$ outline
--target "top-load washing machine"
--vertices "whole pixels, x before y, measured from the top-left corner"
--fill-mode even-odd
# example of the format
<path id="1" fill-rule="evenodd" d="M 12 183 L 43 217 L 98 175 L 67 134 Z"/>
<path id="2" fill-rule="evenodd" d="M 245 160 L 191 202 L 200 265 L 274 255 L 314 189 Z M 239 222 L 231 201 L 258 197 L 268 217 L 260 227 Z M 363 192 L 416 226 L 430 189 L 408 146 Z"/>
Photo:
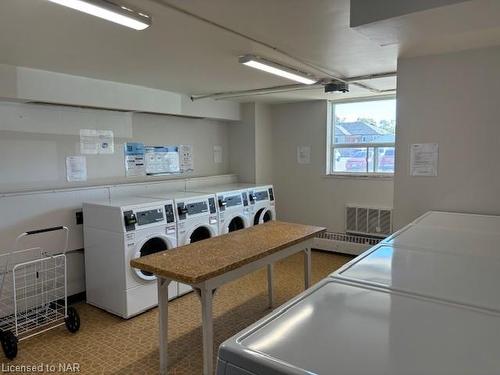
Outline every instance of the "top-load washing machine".
<path id="1" fill-rule="evenodd" d="M 134 197 L 125 199 L 83 204 L 86 287 L 86 295 L 88 303 L 125 318 L 129 318 L 157 305 L 157 289 L 155 276 L 148 272 L 132 268 L 129 262 L 135 258 L 177 247 L 176 219 L 173 200 Z M 178 294 L 178 283 L 170 283 L 169 288 L 169 298 L 175 298 Z"/>
<path id="2" fill-rule="evenodd" d="M 219 219 L 219 233 L 224 234 L 241 229 L 246 228 L 253 225 L 253 215 L 251 215 L 251 211 L 247 189 L 236 186 L 233 184 L 226 185 L 216 185 L 197 188 L 192 190 L 201 193 L 206 193 L 215 194 Z"/>
<path id="3" fill-rule="evenodd" d="M 213 237 L 217 236 L 219 233 L 218 215 L 216 205 L 216 199 L 214 194 L 183 192 L 166 192 L 160 193 L 152 194 L 151 198 L 173 200 L 175 208 L 177 223 L 177 241 L 179 246 L 185 245 Z M 184 294 L 192 290 L 190 286 L 179 283 L 178 295 Z"/>

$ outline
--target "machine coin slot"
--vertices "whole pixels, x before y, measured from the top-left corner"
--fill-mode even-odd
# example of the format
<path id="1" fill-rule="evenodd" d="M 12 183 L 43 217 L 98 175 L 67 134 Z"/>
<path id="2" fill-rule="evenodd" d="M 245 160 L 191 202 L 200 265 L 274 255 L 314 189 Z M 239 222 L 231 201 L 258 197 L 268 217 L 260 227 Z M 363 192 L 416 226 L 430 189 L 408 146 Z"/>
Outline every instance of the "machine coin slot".
<path id="1" fill-rule="evenodd" d="M 175 222 L 174 210 L 172 205 L 170 204 L 165 206 L 166 217 L 167 223 L 171 223 Z"/>
<path id="2" fill-rule="evenodd" d="M 268 189 L 269 193 L 269 197 L 271 201 L 274 201 L 274 196 L 273 189 L 271 188 Z"/>
<path id="3" fill-rule="evenodd" d="M 220 211 L 224 211 L 227 204 L 223 197 L 220 197 L 218 200 L 219 207 Z"/>
<path id="4" fill-rule="evenodd" d="M 209 198 L 209 209 L 211 214 L 215 214 L 216 212 L 215 199 L 213 198 Z"/>
<path id="5" fill-rule="evenodd" d="M 183 220 L 186 219 L 186 214 L 188 213 L 188 209 L 185 206 L 183 202 L 179 203 L 178 202 L 177 208 L 178 212 L 179 220 Z"/>
<path id="6" fill-rule="evenodd" d="M 132 211 L 125 211 L 124 214 L 124 222 L 126 231 L 130 231 L 135 229 L 135 225 L 137 224 L 137 219 L 135 213 Z"/>

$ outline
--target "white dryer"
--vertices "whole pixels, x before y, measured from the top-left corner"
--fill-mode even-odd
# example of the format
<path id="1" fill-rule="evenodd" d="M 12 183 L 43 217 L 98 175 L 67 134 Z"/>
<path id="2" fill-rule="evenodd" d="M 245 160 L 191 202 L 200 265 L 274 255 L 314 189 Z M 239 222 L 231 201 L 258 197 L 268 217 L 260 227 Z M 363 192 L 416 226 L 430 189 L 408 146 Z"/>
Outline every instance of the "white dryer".
<path id="1" fill-rule="evenodd" d="M 130 261 L 134 258 L 177 247 L 176 219 L 173 201 L 147 198 L 135 198 L 83 204 L 86 287 L 86 295 L 88 303 L 125 318 L 129 318 L 157 305 L 157 292 L 156 279 L 153 274 L 130 267 Z M 169 297 L 174 298 L 178 295 L 178 283 L 170 283 L 169 288 Z"/>
<path id="2" fill-rule="evenodd" d="M 216 199 L 214 194 L 184 192 L 166 192 L 162 193 L 153 194 L 152 198 L 173 200 L 176 212 L 177 226 L 177 238 L 179 246 L 185 245 L 213 237 L 219 235 L 218 222 L 218 216 L 216 206 Z M 178 295 L 184 294 L 193 290 L 190 286 L 179 283 Z"/>
<path id="3" fill-rule="evenodd" d="M 253 216 L 251 212 L 247 189 L 244 189 L 233 184 L 228 184 L 226 185 L 216 185 L 197 188 L 196 192 L 215 194 L 217 205 L 219 221 L 219 233 L 224 234 L 241 229 L 246 228 L 253 225 Z"/>

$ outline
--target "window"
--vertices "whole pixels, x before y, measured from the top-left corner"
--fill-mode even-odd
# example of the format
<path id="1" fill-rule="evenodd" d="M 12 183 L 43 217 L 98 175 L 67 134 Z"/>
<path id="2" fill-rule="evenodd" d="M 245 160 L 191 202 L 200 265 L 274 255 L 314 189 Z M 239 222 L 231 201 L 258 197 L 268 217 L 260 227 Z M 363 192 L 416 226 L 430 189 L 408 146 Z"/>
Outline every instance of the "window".
<path id="1" fill-rule="evenodd" d="M 352 102 L 332 103 L 331 108 L 332 112 L 330 128 L 330 135 L 328 151 L 328 173 L 340 175 L 344 174 L 355 175 L 392 175 L 394 172 L 395 150 L 396 102 L 396 98 L 387 98 Z"/>

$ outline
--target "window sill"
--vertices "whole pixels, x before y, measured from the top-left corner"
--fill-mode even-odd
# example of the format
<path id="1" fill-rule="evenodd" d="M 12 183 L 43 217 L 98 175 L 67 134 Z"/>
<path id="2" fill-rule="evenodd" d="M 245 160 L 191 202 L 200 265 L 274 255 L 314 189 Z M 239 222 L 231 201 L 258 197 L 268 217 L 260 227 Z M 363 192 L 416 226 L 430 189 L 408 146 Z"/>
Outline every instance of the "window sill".
<path id="1" fill-rule="evenodd" d="M 332 174 L 327 174 L 323 177 L 328 178 L 353 179 L 364 179 L 389 180 L 393 180 L 394 176 L 394 174 L 379 174 L 375 173 L 371 174 L 361 173 L 330 173 Z"/>

